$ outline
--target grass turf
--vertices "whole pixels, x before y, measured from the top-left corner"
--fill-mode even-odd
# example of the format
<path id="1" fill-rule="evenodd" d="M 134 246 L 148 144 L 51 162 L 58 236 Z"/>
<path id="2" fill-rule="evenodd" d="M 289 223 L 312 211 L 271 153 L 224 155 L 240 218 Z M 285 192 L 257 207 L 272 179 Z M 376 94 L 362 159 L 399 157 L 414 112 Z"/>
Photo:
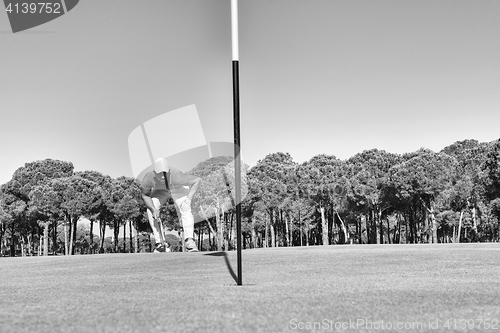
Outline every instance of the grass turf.
<path id="1" fill-rule="evenodd" d="M 327 246 L 244 250 L 243 255 L 243 286 L 237 286 L 234 277 L 236 270 L 236 253 L 165 253 L 13 258 L 0 258 L 0 332 L 292 332 L 350 332 L 427 332 L 500 331 L 500 244 L 473 244 Z M 485 323 L 490 323 L 490 330 L 485 330 Z"/>

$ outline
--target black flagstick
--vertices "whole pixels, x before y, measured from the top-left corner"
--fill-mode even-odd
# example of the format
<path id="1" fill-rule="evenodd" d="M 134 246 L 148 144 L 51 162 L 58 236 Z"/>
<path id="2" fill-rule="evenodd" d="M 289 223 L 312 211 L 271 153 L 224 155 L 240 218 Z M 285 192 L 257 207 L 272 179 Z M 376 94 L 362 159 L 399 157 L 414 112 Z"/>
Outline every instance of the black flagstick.
<path id="1" fill-rule="evenodd" d="M 169 186 L 168 181 L 167 172 L 163 171 L 165 186 L 166 184 L 166 188 L 167 192 L 169 190 Z"/>
<path id="2" fill-rule="evenodd" d="M 168 192 L 169 188 L 167 176 L 167 172 L 163 171 L 165 186 L 166 184 L 166 189 Z M 161 221 L 159 221 L 161 233 L 162 233 L 162 237 L 165 244 L 166 243 L 165 236 L 162 224 L 161 225 Z"/>
<path id="3" fill-rule="evenodd" d="M 232 62 L 233 84 L 233 109 L 234 131 L 234 135 L 235 189 L 236 215 L 237 241 L 237 285 L 242 285 L 242 266 L 241 253 L 242 249 L 241 230 L 241 161 L 240 154 L 241 150 L 240 133 L 240 116 L 239 93 L 239 58 L 238 35 L 238 4 L 237 0 L 231 0 L 231 20 L 232 42 Z"/>

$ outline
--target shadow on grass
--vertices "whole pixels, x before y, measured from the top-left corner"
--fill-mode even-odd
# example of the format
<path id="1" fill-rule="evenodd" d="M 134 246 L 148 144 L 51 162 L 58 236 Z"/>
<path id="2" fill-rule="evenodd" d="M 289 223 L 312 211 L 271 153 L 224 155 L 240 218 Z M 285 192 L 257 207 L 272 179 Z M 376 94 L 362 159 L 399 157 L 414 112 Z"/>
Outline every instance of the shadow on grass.
<path id="1" fill-rule="evenodd" d="M 227 257 L 227 256 L 226 252 L 220 251 L 222 252 L 214 252 L 205 254 L 205 255 L 210 256 L 223 257 L 225 261 L 227 267 L 230 274 L 236 283 L 238 282 L 238 278 L 231 265 Z"/>

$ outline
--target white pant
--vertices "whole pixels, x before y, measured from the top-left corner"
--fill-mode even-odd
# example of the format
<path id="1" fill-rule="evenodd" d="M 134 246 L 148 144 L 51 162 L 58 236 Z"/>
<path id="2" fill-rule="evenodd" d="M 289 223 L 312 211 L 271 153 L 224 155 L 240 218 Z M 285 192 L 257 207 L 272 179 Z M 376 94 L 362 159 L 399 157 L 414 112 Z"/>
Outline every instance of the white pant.
<path id="1" fill-rule="evenodd" d="M 177 207 L 177 211 L 183 228 L 184 234 L 184 238 L 193 238 L 194 234 L 194 218 L 191 211 L 191 206 L 189 210 L 183 211 L 180 208 L 180 206 L 188 196 L 183 196 L 177 197 L 173 195 L 174 202 Z M 153 231 L 153 234 L 156 242 L 161 242 L 165 237 L 164 233 L 160 238 L 160 227 L 158 223 L 162 223 L 159 219 L 155 220 L 152 215 L 152 214 L 148 208 L 147 212 L 150 225 Z M 152 198 L 153 203 L 156 208 L 160 209 L 161 204 L 158 198 Z"/>

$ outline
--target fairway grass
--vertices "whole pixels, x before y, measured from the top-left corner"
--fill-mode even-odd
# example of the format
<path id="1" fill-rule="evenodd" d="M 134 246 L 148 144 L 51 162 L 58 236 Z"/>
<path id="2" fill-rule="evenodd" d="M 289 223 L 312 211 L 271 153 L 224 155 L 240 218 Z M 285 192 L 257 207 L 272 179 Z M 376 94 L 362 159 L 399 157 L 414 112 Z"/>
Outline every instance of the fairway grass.
<path id="1" fill-rule="evenodd" d="M 236 286 L 236 253 L 159 253 L 10 258 L 0 258 L 0 332 L 296 332 L 500 332 L 500 244 L 494 243 L 473 244 L 403 245 L 357 245 L 302 247 L 244 250 L 242 254 L 243 266 L 243 286 Z"/>

